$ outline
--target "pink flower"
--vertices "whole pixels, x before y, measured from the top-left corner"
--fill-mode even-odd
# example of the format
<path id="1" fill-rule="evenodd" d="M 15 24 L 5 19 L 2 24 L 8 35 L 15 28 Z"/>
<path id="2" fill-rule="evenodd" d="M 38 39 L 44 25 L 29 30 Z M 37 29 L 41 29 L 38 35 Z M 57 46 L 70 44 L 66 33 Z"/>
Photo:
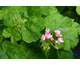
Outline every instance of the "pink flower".
<path id="1" fill-rule="evenodd" d="M 51 29 L 46 28 L 46 32 L 48 32 L 49 34 L 50 30 Z"/>
<path id="2" fill-rule="evenodd" d="M 56 40 L 55 43 L 58 43 L 58 40 Z"/>
<path id="3" fill-rule="evenodd" d="M 60 42 L 64 42 L 63 39 L 64 38 L 58 38 L 59 43 Z"/>
<path id="4" fill-rule="evenodd" d="M 46 32 L 45 31 L 45 36 L 47 39 L 52 38 L 53 35 L 50 34 L 52 33 Z"/>
<path id="5" fill-rule="evenodd" d="M 63 36 L 61 35 L 59 30 L 55 30 L 54 32 L 56 35 L 56 37 L 62 36 L 61 37 Z"/>
<path id="6" fill-rule="evenodd" d="M 61 43 L 57 40 L 54 42 L 59 44 Z"/>
<path id="7" fill-rule="evenodd" d="M 55 38 L 51 38 L 51 41 L 55 40 L 53 39 Z"/>
<path id="8" fill-rule="evenodd" d="M 43 34 L 41 38 L 41 40 L 45 40 L 45 35 Z"/>

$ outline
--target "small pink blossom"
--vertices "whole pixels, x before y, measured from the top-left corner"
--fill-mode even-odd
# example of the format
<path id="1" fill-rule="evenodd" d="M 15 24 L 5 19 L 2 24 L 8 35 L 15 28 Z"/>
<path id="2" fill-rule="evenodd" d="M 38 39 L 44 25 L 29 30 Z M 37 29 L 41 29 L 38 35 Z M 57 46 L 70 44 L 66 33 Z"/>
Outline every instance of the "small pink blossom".
<path id="1" fill-rule="evenodd" d="M 59 44 L 61 43 L 57 40 L 54 42 Z"/>
<path id="2" fill-rule="evenodd" d="M 53 39 L 55 38 L 51 38 L 51 41 L 55 40 Z"/>
<path id="3" fill-rule="evenodd" d="M 53 35 L 50 34 L 52 33 L 46 32 L 45 31 L 45 36 L 47 39 L 52 38 Z"/>
<path id="4" fill-rule="evenodd" d="M 46 28 L 46 32 L 50 32 L 50 29 Z"/>
<path id="5" fill-rule="evenodd" d="M 63 36 L 61 35 L 59 30 L 55 30 L 54 32 L 56 35 L 56 37 L 62 36 L 61 37 Z"/>
<path id="6" fill-rule="evenodd" d="M 45 40 L 45 35 L 43 34 L 41 38 L 41 40 Z"/>
<path id="7" fill-rule="evenodd" d="M 58 40 L 56 40 L 55 43 L 58 43 Z"/>
<path id="8" fill-rule="evenodd" d="M 60 42 L 64 42 L 63 39 L 64 38 L 58 38 L 59 43 Z"/>

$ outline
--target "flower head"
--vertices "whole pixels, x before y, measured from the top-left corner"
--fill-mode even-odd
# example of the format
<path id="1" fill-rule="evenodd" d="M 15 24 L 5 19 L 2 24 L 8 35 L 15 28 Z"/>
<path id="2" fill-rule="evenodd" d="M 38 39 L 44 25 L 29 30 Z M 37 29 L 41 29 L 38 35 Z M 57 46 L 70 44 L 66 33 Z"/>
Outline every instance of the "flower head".
<path id="1" fill-rule="evenodd" d="M 53 34 L 52 36 L 51 33 L 45 32 L 45 36 L 47 39 L 52 38 Z"/>
<path id="2" fill-rule="evenodd" d="M 56 35 L 56 37 L 60 37 L 58 36 L 62 37 L 62 35 L 61 35 L 59 30 L 55 30 L 54 32 Z"/>

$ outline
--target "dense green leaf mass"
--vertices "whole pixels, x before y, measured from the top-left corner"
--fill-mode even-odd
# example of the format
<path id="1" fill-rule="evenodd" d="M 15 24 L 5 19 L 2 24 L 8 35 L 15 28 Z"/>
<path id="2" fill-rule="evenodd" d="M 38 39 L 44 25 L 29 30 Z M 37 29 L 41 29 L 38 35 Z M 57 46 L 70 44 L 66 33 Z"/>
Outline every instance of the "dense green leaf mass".
<path id="1" fill-rule="evenodd" d="M 24 52 L 18 44 L 10 44 L 12 43 L 8 41 L 4 41 L 2 44 L 0 41 L 0 58 L 3 59 L 25 59 L 25 53 Z"/>
<path id="2" fill-rule="evenodd" d="M 28 59 L 45 59 L 46 58 L 41 49 L 39 45 L 39 42 L 32 43 L 30 44 L 26 44 L 25 42 L 21 42 L 21 44 L 20 45 L 25 52 L 27 60 Z"/>
<path id="3" fill-rule="evenodd" d="M 11 42 L 14 43 L 20 40 L 21 38 L 19 31 L 17 28 L 6 28 L 2 31 L 4 32 L 2 33 L 5 38 L 7 38 L 11 37 Z"/>
<path id="4" fill-rule="evenodd" d="M 3 36 L 6 38 L 11 38 L 11 42 L 5 41 L 2 43 L 0 43 L 0 58 L 5 59 L 5 58 L 8 59 L 8 58 L 11 59 L 23 59 L 21 58 L 35 59 L 49 58 L 50 59 L 55 58 L 55 59 L 57 58 L 64 59 L 68 58 L 69 59 L 73 58 L 72 51 L 71 52 L 70 48 L 75 48 L 73 47 L 77 46 L 78 40 L 79 42 L 78 35 L 80 35 L 80 24 L 79 24 L 75 22 L 74 21 L 74 20 L 68 17 L 65 17 L 60 14 L 55 6 L 48 6 L 50 7 L 46 6 L 3 6 L 1 7 L 0 8 L 0 42 L 3 38 Z M 62 37 L 64 41 L 64 43 L 59 44 L 61 45 L 56 44 L 54 45 L 60 49 L 64 49 L 63 50 L 59 50 L 59 51 L 54 48 L 55 47 L 50 46 L 50 49 L 44 54 L 43 50 L 40 47 L 38 39 L 39 41 L 41 37 L 41 33 L 42 34 L 44 33 L 42 32 L 45 28 L 49 28 L 51 33 L 54 35 L 53 31 L 58 29 L 59 30 L 61 31 Z M 72 16 L 73 18 L 76 14 L 70 11 L 68 11 L 63 14 L 67 14 L 67 13 L 71 15 L 72 14 L 71 18 Z M 78 7 L 77 5 L 76 10 L 78 14 L 79 16 L 80 14 L 79 9 L 80 9 L 79 5 Z M 73 7 L 74 8 L 69 7 L 66 7 L 70 10 L 72 10 L 75 8 Z M 64 8 L 64 6 L 61 10 L 60 8 L 60 11 L 61 13 Z M 20 46 L 16 43 L 19 42 Z M 25 56 L 26 53 L 26 58 Z M 21 39 L 22 36 L 22 40 Z M 22 43 L 20 42 L 22 41 Z M 25 50 L 25 54 L 24 52 Z M 14 44 L 11 44 L 12 43 Z M 29 43 L 31 44 L 28 44 Z"/>
<path id="5" fill-rule="evenodd" d="M 74 59 L 73 54 L 71 50 L 69 51 L 59 50 L 58 53 L 58 58 L 61 59 L 73 59 L 73 57 Z"/>
<path id="6" fill-rule="evenodd" d="M 24 6 L 26 7 L 16 6 L 13 6 L 9 7 L 5 7 L 1 10 L 5 10 L 6 11 L 3 22 L 4 22 L 4 24 L 8 27 L 16 27 L 22 30 L 19 31 L 22 33 L 22 37 L 24 41 L 29 43 L 37 41 L 40 37 L 40 30 L 41 32 L 44 28 L 45 22 L 43 18 L 41 17 L 43 13 L 44 14 L 43 8 L 41 7 L 37 7 L 33 6 L 35 7 L 27 6 L 29 7 Z M 16 39 L 18 40 L 17 41 L 21 39 L 19 38 L 18 37 L 20 37 L 18 32 L 17 33 L 15 32 L 14 34 L 16 33 L 16 35 L 18 33 L 17 38 L 16 37 L 14 36 L 15 37 L 12 36 L 11 35 L 11 34 L 7 32 L 4 30 L 6 32 L 2 34 L 5 34 L 2 36 L 7 37 L 9 37 L 11 36 L 11 42 L 14 43 L 12 42 L 16 41 Z M 47 6 L 46 8 L 45 6 L 44 8 L 48 10 Z M 7 36 L 6 35 L 7 33 Z"/>

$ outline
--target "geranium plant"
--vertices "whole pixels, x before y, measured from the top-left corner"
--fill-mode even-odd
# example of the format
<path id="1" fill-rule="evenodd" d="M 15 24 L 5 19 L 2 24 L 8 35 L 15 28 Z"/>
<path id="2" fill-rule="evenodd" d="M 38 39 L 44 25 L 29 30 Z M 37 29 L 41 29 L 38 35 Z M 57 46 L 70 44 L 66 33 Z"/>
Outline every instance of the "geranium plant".
<path id="1" fill-rule="evenodd" d="M 79 42 L 78 35 L 80 35 L 80 30 L 79 32 L 80 26 L 80 24 L 76 22 L 74 22 L 74 20 L 68 17 L 61 15 L 55 6 L 1 6 L 0 9 L 0 59 L 72 59 L 73 57 L 73 51 L 72 53 L 71 48 L 75 48 Z M 10 39 L 9 41 L 4 39 Z"/>

